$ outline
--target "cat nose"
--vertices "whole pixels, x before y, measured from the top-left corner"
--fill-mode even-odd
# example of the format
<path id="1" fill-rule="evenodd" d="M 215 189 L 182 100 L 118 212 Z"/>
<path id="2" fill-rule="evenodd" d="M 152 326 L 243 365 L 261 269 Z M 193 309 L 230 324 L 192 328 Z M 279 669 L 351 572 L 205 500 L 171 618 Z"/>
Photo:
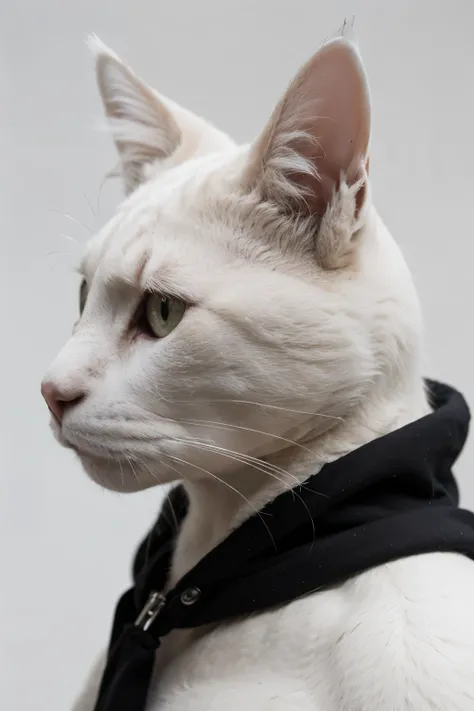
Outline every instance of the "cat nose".
<path id="1" fill-rule="evenodd" d="M 61 422 L 65 411 L 82 400 L 85 395 L 84 391 L 76 387 L 62 388 L 50 381 L 43 381 L 41 388 L 41 393 L 50 411 L 57 420 Z"/>

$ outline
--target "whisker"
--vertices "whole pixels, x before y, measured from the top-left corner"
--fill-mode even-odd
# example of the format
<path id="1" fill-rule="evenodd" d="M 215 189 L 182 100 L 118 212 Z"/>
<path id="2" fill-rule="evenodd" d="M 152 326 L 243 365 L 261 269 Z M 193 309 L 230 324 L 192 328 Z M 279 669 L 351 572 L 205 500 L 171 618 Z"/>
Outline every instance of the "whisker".
<path id="1" fill-rule="evenodd" d="M 95 221 L 96 221 L 98 227 L 98 220 L 97 215 L 86 193 L 84 193 L 84 197 L 93 216 Z"/>
<path id="2" fill-rule="evenodd" d="M 315 457 L 314 452 L 302 444 L 290 439 L 264 431 L 228 423 L 222 423 L 204 420 L 195 419 L 187 420 L 177 419 L 176 421 L 186 424 L 202 424 L 219 429 L 229 430 L 236 429 L 257 433 L 278 439 L 300 448 Z M 243 453 L 237 453 L 240 455 L 262 463 L 269 467 L 273 467 L 291 477 L 300 488 L 319 495 L 328 498 L 325 494 L 316 491 L 308 487 L 295 476 L 286 470 L 280 468 L 275 465 L 263 460 L 259 460 Z"/>
<path id="3" fill-rule="evenodd" d="M 179 443 L 210 449 L 211 448 L 218 453 L 223 452 L 229 455 L 233 455 L 234 458 L 241 463 L 251 463 L 258 467 L 261 472 L 273 471 L 293 479 L 298 484 L 301 482 L 296 477 L 287 471 L 276 465 L 256 458 L 250 455 L 241 452 L 237 452 L 229 449 L 221 447 L 211 442 L 195 439 L 176 439 L 172 440 Z"/>
<path id="4" fill-rule="evenodd" d="M 140 483 L 139 478 L 136 471 L 133 466 L 132 462 L 131 457 L 125 454 L 124 456 L 125 456 L 130 467 L 136 479 L 139 486 L 140 486 Z"/>
<path id="5" fill-rule="evenodd" d="M 304 486 L 304 484 L 294 475 L 275 464 L 259 459 L 247 454 L 220 447 L 212 443 L 201 440 L 174 439 L 174 441 L 185 444 L 198 445 L 208 449 L 212 448 L 217 452 L 226 452 L 233 455 L 236 459 L 242 463 L 254 464 L 260 468 L 260 471 L 271 471 L 282 474 L 284 477 L 288 477 L 294 480 L 296 485 L 324 498 L 329 498 L 328 496 L 320 492 L 315 491 Z"/>
<path id="6" fill-rule="evenodd" d="M 173 455 L 167 454 L 166 456 L 170 458 L 174 461 L 178 461 L 186 465 L 191 466 L 206 474 L 231 490 L 243 499 L 260 519 L 265 527 L 270 537 L 276 551 L 277 549 L 276 543 L 272 534 L 262 515 L 240 491 L 213 473 L 197 465 L 182 459 Z"/>
<path id="7" fill-rule="evenodd" d="M 155 481 L 160 485 L 162 484 L 161 480 L 159 479 L 158 475 L 151 471 L 151 470 L 143 459 L 135 455 L 135 459 L 146 469 Z"/>
<path id="8" fill-rule="evenodd" d="M 60 231 L 59 236 L 73 243 L 78 246 L 80 246 L 78 241 L 74 238 L 71 236 L 61 232 Z"/>
<path id="9" fill-rule="evenodd" d="M 171 513 L 173 520 L 174 527 L 175 531 L 178 531 L 179 527 L 178 517 L 177 517 L 173 504 L 170 494 L 170 492 L 168 492 L 166 497 Z"/>
<path id="10" fill-rule="evenodd" d="M 295 446 L 315 457 L 315 453 L 307 447 L 293 440 L 269 432 L 230 423 L 224 423 L 213 421 L 196 419 L 184 420 L 179 419 L 178 421 L 184 424 L 195 424 L 213 427 L 220 429 L 231 430 L 235 429 L 259 434 L 271 437 Z"/>
<path id="11" fill-rule="evenodd" d="M 97 198 L 97 213 L 99 220 L 100 218 L 100 202 L 102 191 L 102 190 L 107 179 L 107 175 L 104 175 L 104 176 L 100 185 Z"/>
<path id="12" fill-rule="evenodd" d="M 198 404 L 221 403 L 234 404 L 253 405 L 253 406 L 300 414 L 315 416 L 340 422 L 344 422 L 344 418 L 340 416 L 329 415 L 324 413 L 288 408 L 267 403 L 263 403 L 254 401 L 231 399 L 211 399 L 201 400 L 197 399 L 187 400 L 170 400 L 161 395 L 159 396 L 162 401 L 172 405 L 177 404 Z M 289 396 L 280 399 L 292 399 L 296 396 Z M 310 397 L 310 394 L 300 396 L 301 398 L 306 397 Z"/>
<path id="13" fill-rule="evenodd" d="M 305 508 L 311 523 L 313 536 L 312 539 L 312 547 L 316 538 L 314 520 L 306 503 L 302 497 L 293 489 L 291 489 L 294 497 L 298 498 Z M 245 462 L 253 468 L 266 474 L 280 483 L 285 484 L 284 480 L 278 477 L 276 474 L 262 468 L 250 462 Z M 237 453 L 219 447 L 217 453 L 227 457 L 232 460 L 242 463 L 242 460 L 236 456 Z M 202 448 L 206 449 L 210 449 L 215 452 L 214 447 L 211 446 Z M 260 460 L 255 460 L 261 464 L 269 464 Z M 195 445 L 200 446 L 199 441 Z M 290 476 L 294 476 L 287 472 L 285 472 Z M 250 502 L 244 498 L 250 506 Z M 289 484 L 287 488 L 291 488 Z"/>
<path id="14" fill-rule="evenodd" d="M 121 483 L 123 489 L 124 487 L 124 474 L 122 464 L 120 459 L 117 460 L 119 465 L 121 476 Z"/>
<path id="15" fill-rule="evenodd" d="M 160 461 L 160 464 L 162 464 L 170 469 L 176 473 L 177 473 L 180 479 L 185 479 L 185 478 L 182 472 L 168 463 L 163 461 Z M 170 455 L 166 455 L 164 456 L 168 456 Z"/>
<path id="16" fill-rule="evenodd" d="M 57 214 L 59 214 L 75 223 L 79 225 L 88 231 L 90 235 L 93 235 L 93 231 L 85 224 L 76 218 L 69 214 L 59 210 L 52 208 L 47 208 L 49 212 L 53 212 Z"/>
<path id="17" fill-rule="evenodd" d="M 172 501 L 171 496 L 171 492 L 168 492 L 166 496 L 171 512 L 175 529 L 177 532 L 179 529 L 179 525 L 178 518 L 175 511 Z M 160 463 L 175 472 L 181 480 L 186 480 L 182 472 L 168 463 L 163 461 L 160 462 Z"/>
<path id="18" fill-rule="evenodd" d="M 202 424 L 219 429 L 236 429 L 253 432 L 276 438 L 298 447 L 315 457 L 315 453 L 311 450 L 300 443 L 290 439 L 271 433 L 243 426 L 236 425 L 229 423 L 223 423 L 205 420 L 195 419 L 186 420 L 181 418 L 175 418 L 163 415 L 162 417 L 172 422 L 177 422 L 183 424 Z M 307 486 L 296 477 L 289 472 L 276 465 L 241 452 L 237 452 L 227 449 L 227 451 L 241 458 L 240 461 L 244 463 L 254 462 L 269 469 L 280 473 L 293 479 L 296 485 L 300 488 L 325 498 L 330 497 Z M 206 445 L 218 446 L 213 441 L 209 442 L 205 440 L 193 438 L 182 438 L 173 440 L 184 444 L 191 443 L 200 442 Z"/>
<path id="19" fill-rule="evenodd" d="M 56 250 L 55 250 L 45 253 L 44 256 L 45 258 L 49 258 L 54 256 L 58 256 L 66 258 L 69 256 L 64 252 Z"/>

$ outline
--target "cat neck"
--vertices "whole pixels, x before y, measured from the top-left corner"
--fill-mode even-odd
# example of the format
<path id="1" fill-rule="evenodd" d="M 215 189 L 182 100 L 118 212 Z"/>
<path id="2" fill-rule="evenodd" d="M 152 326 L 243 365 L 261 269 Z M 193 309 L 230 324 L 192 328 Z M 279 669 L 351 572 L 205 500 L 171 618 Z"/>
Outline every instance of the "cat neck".
<path id="1" fill-rule="evenodd" d="M 354 411 L 351 416 L 322 435 L 315 422 L 308 421 L 300 429 L 287 435 L 295 443 L 251 465 L 243 466 L 224 482 L 216 478 L 204 478 L 198 481 L 186 482 L 185 486 L 189 499 L 189 511 L 184 521 L 176 544 L 169 584 L 171 588 L 203 557 L 241 523 L 283 492 L 301 483 L 319 471 L 324 464 L 331 462 L 376 438 L 393 431 L 429 413 L 429 408 L 422 379 L 418 377 L 415 385 L 407 390 L 385 398 L 377 394 Z"/>

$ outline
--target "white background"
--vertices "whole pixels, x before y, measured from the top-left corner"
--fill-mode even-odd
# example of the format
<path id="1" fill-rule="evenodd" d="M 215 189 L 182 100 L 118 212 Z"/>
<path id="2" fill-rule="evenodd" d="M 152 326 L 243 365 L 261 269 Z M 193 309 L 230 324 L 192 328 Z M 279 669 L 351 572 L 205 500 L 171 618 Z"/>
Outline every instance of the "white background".
<path id="1" fill-rule="evenodd" d="M 214 121 L 239 139 L 248 140 L 259 130 L 294 71 L 345 18 L 356 13 L 356 29 L 372 87 L 374 114 L 371 166 L 376 204 L 403 248 L 416 279 L 426 313 L 427 373 L 453 382 L 474 402 L 473 350 L 474 46 L 474 4 L 471 0 L 443 2 L 412 0 L 351 2 L 307 0 L 140 0 L 30 0 L 0 1 L 0 204 L 1 270 L 0 585 L 0 707 L 6 711 L 67 711 L 94 654 L 106 642 L 114 601 L 127 582 L 131 550 L 149 524 L 160 496 L 157 490 L 129 497 L 106 493 L 88 481 L 71 455 L 56 446 L 48 431 L 48 415 L 38 393 L 42 373 L 69 332 L 76 313 L 78 280 L 73 271 L 86 238 L 109 216 L 118 196 L 118 186 L 107 182 L 98 196 L 104 173 L 116 163 L 110 138 L 95 132 L 94 125 L 101 112 L 84 36 L 94 30 L 160 90 Z M 474 506 L 474 451 L 472 440 L 458 466 L 464 501 Z"/>

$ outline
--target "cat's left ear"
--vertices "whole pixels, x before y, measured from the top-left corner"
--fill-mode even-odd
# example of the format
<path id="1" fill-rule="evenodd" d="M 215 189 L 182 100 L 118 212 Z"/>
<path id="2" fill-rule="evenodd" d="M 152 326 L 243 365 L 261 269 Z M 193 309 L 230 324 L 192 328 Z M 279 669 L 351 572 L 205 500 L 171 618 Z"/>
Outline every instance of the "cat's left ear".
<path id="1" fill-rule="evenodd" d="M 141 79 L 111 50 L 95 36 L 90 36 L 89 45 L 95 56 L 97 81 L 109 126 L 121 160 L 121 170 L 126 192 L 130 193 L 149 177 L 150 169 L 166 169 L 193 157 L 224 147 L 232 143 L 230 138 L 200 117 L 153 90 Z"/>
<path id="2" fill-rule="evenodd" d="M 350 42 L 343 38 L 338 38 L 324 45 L 299 71 L 275 110 L 263 132 L 251 150 L 243 184 L 248 189 L 257 190 L 264 199 L 279 205 L 286 212 L 313 217 L 312 224 L 318 225 L 315 247 L 320 264 L 329 268 L 342 266 L 349 261 L 354 244 L 353 236 L 361 226 L 362 211 L 367 199 L 368 150 L 370 133 L 370 104 L 367 80 L 358 52 Z"/>

